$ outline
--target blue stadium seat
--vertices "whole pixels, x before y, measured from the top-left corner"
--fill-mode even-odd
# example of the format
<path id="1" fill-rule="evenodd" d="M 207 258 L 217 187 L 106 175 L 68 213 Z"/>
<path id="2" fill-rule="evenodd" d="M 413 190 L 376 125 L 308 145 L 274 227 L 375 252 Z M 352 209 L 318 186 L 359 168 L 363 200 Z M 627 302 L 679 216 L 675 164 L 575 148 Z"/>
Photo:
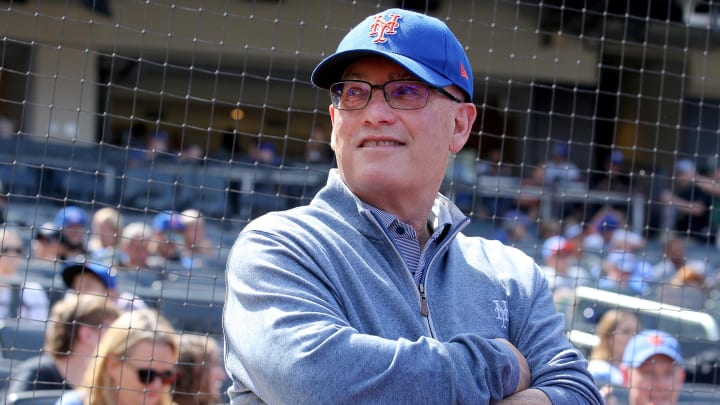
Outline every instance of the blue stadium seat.
<path id="1" fill-rule="evenodd" d="M 64 390 L 38 390 L 36 391 L 29 391 L 9 394 L 6 400 L 6 405 L 28 405 L 32 404 L 37 405 L 54 405 L 66 391 Z"/>
<path id="2" fill-rule="evenodd" d="M 181 196 L 180 198 L 185 208 L 192 208 L 200 210 L 205 216 L 218 218 L 232 216 L 231 206 L 229 198 L 229 181 L 227 177 L 218 174 L 210 173 L 200 169 L 185 171 L 181 178 L 182 186 L 180 190 Z"/>
<path id="3" fill-rule="evenodd" d="M 15 196 L 34 196 L 38 194 L 40 189 L 39 172 L 37 168 L 24 164 L 6 162 L 0 159 L 0 176 L 4 189 L 4 193 L 9 193 Z"/>
<path id="4" fill-rule="evenodd" d="M 121 203 L 126 206 L 141 209 L 155 210 L 159 211 L 173 209 L 178 209 L 176 199 L 180 198 L 178 188 L 178 173 L 167 167 L 136 167 L 127 169 L 124 177 L 118 185 L 118 190 Z"/>
<path id="5" fill-rule="evenodd" d="M 2 358 L 18 361 L 22 361 L 41 354 L 44 342 L 45 328 L 45 322 L 22 320 L 8 318 L 10 319 L 4 319 L 0 325 L 0 351 L 2 354 Z"/>

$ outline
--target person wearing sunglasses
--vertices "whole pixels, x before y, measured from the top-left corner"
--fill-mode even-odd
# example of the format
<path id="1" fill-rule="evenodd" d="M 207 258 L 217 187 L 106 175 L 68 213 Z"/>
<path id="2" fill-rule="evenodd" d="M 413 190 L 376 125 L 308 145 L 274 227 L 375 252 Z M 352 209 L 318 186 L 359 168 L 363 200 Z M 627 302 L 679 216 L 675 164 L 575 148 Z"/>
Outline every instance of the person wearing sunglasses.
<path id="1" fill-rule="evenodd" d="M 144 309 L 124 313 L 109 326 L 100 340 L 96 357 L 90 360 L 82 382 L 76 389 L 65 394 L 57 401 L 55 405 L 168 405 L 172 404 L 171 392 L 176 376 L 176 366 L 178 359 L 178 334 L 167 320 L 154 309 Z"/>
<path id="2" fill-rule="evenodd" d="M 468 139 L 477 113 L 474 103 L 472 71 L 465 50 L 447 26 L 437 18 L 402 9 L 390 9 L 366 18 L 346 35 L 335 52 L 317 65 L 311 77 L 313 84 L 330 92 L 329 115 L 332 123 L 331 146 L 336 154 L 337 168 L 330 171 L 327 183 L 308 205 L 267 214 L 252 221 L 241 232 L 231 250 L 227 267 L 227 290 L 223 317 L 226 369 L 233 382 L 228 391 L 232 403 L 404 403 L 457 404 L 463 403 L 600 404 L 603 400 L 586 368 L 587 360 L 566 338 L 564 318 L 557 313 L 548 285 L 536 263 L 522 252 L 494 241 L 461 233 L 470 221 L 451 200 L 438 193 L 451 155 L 460 151 Z"/>
<path id="3" fill-rule="evenodd" d="M 95 294 L 83 294 L 81 295 L 68 295 L 53 304 L 47 324 L 42 354 L 28 359 L 18 364 L 13 365 L 6 393 L 11 394 L 30 391 L 71 389 L 80 385 L 89 360 L 95 355 L 101 337 L 108 327 L 119 315 L 119 311 L 106 297 Z"/>
<path id="4" fill-rule="evenodd" d="M 26 280 L 25 276 L 17 275 L 20 267 L 27 259 L 25 245 L 20 235 L 15 229 L 8 227 L 0 227 L 0 280 L 0 315 L 0 319 L 20 317 L 26 319 L 42 321 L 47 320 L 50 307 L 50 302 L 45 288 L 37 282 Z"/>

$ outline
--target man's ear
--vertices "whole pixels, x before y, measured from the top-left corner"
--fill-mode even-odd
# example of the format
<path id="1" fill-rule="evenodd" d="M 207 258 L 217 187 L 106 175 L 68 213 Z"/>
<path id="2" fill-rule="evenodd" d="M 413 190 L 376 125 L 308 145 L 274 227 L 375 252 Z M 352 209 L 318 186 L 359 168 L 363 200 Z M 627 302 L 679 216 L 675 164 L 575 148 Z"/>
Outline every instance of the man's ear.
<path id="1" fill-rule="evenodd" d="M 473 125 L 477 115 L 477 111 L 476 106 L 472 103 L 462 103 L 456 107 L 454 123 L 452 138 L 450 144 L 450 152 L 455 153 L 459 152 L 468 140 Z"/>

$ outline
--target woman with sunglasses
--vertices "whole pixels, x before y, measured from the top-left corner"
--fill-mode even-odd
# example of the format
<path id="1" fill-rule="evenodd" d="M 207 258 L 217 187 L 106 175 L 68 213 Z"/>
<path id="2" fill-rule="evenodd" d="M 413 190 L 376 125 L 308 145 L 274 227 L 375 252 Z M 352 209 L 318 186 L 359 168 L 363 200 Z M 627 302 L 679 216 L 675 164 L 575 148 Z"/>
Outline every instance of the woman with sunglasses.
<path id="1" fill-rule="evenodd" d="M 178 345 L 177 334 L 168 321 L 154 310 L 146 309 L 124 313 L 112 323 L 100 341 L 96 358 L 90 362 L 81 386 L 67 393 L 57 401 L 56 405 L 168 405 L 172 404 L 171 389 L 176 377 L 176 365 L 178 358 Z"/>

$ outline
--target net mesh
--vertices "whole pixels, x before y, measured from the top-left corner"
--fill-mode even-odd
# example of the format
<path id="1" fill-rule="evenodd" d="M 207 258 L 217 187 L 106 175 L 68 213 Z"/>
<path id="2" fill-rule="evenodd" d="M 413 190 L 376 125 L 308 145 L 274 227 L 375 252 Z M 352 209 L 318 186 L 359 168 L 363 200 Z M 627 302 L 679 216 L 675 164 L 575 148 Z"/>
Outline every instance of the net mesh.
<path id="1" fill-rule="evenodd" d="M 709 357 L 720 336 L 717 321 L 720 310 L 718 237 L 720 182 L 720 58 L 720 5 L 713 1 L 650 0 L 626 1 L 552 0 L 302 1 L 19 1 L 0 3 L 0 217 L 4 222 L 0 265 L 7 279 L 1 335 L 3 384 L 10 385 L 16 354 L 42 354 L 42 340 L 16 339 L 22 329 L 16 318 L 37 318 L 28 329 L 28 337 L 52 327 L 46 311 L 65 296 L 69 287 L 62 276 L 67 261 L 79 252 L 117 272 L 119 291 L 161 312 L 179 332 L 222 339 L 221 315 L 225 288 L 225 260 L 235 237 L 248 221 L 267 212 L 307 204 L 324 183 L 335 162 L 330 146 L 329 96 L 308 80 L 315 63 L 333 52 L 341 37 L 363 17 L 389 7 L 405 7 L 431 14 L 446 22 L 465 46 L 473 67 L 478 116 L 466 148 L 451 157 L 442 190 L 473 220 L 465 233 L 496 239 L 519 248 L 545 266 L 559 311 L 565 312 L 570 339 L 588 355 L 597 343 L 600 317 L 614 308 L 638 314 L 642 327 L 662 327 L 680 339 L 688 358 Z M 688 370 L 688 382 L 696 386 L 695 396 L 717 380 L 716 365 Z M 631 282 L 617 286 L 611 274 L 633 260 Z M 557 268 L 558 257 L 570 250 L 576 263 L 564 276 Z M 75 224 L 82 225 L 77 238 L 63 234 Z M 613 261 L 618 249 L 633 255 Z M 51 247 L 60 239 L 67 252 Z"/>

